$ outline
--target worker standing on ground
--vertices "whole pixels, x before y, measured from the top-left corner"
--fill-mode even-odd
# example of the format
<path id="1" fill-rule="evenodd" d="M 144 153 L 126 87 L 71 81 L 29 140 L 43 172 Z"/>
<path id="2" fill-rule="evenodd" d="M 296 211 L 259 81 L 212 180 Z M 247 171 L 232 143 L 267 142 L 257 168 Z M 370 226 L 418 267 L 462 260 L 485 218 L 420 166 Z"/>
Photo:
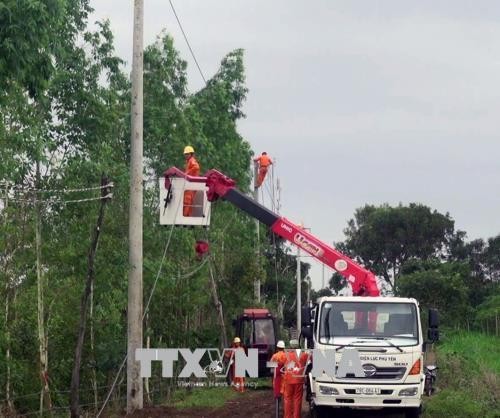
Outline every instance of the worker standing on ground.
<path id="1" fill-rule="evenodd" d="M 286 363 L 286 355 L 284 351 L 285 347 L 284 341 L 280 340 L 276 344 L 277 352 L 271 357 L 271 361 L 278 365 L 274 368 L 273 377 L 273 388 L 274 398 L 276 402 L 276 417 L 278 417 L 279 405 L 279 401 L 282 397 L 283 393 L 283 370 Z"/>
<path id="2" fill-rule="evenodd" d="M 194 156 L 194 151 L 193 147 L 188 145 L 184 149 L 184 157 L 186 162 L 185 169 L 185 174 L 192 176 L 200 176 L 200 166 L 198 162 Z M 193 206 L 196 191 L 190 190 L 184 191 L 183 208 L 183 216 L 187 217 L 192 216 Z"/>
<path id="3" fill-rule="evenodd" d="M 226 351 L 225 355 L 230 361 L 229 375 L 231 382 L 231 387 L 238 392 L 244 392 L 245 388 L 245 381 L 244 377 L 237 377 L 235 374 L 235 366 L 236 350 L 245 350 L 241 345 L 241 340 L 239 337 L 235 337 L 231 346 L 231 351 Z"/>
<path id="4" fill-rule="evenodd" d="M 273 164 L 272 160 L 271 159 L 267 154 L 267 152 L 262 152 L 262 154 L 258 157 L 254 158 L 254 162 L 259 165 L 258 166 L 258 175 L 255 187 L 258 188 L 261 186 L 265 179 L 269 166 Z"/>
<path id="5" fill-rule="evenodd" d="M 291 350 L 286 350 L 286 359 L 284 379 L 284 418 L 300 418 L 301 416 L 302 403 L 305 368 L 308 360 L 308 354 L 300 350 L 298 340 L 290 340 L 290 346 Z"/>

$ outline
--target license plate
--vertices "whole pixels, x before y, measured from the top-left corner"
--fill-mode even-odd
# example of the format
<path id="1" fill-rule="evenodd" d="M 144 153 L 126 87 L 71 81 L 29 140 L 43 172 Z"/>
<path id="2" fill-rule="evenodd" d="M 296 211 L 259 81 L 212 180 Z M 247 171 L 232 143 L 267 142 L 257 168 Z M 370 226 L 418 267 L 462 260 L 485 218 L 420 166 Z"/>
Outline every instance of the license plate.
<path id="1" fill-rule="evenodd" d="M 380 394 L 380 388 L 363 387 L 361 388 L 355 388 L 356 394 L 371 395 L 376 395 Z"/>

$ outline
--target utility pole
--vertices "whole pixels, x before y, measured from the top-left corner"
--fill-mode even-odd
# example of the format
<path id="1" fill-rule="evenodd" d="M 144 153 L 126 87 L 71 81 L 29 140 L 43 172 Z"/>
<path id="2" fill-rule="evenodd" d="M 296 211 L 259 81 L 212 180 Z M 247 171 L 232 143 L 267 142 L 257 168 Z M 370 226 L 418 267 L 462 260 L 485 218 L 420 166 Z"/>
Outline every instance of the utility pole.
<path id="1" fill-rule="evenodd" d="M 257 266 L 260 266 L 260 252 L 259 248 L 260 238 L 260 228 L 259 221 L 255 218 L 256 232 L 256 237 L 255 250 L 256 260 Z M 259 170 L 258 165 L 255 161 L 254 166 L 254 199 L 258 204 L 259 198 L 259 190 L 257 186 L 258 170 Z M 260 290 L 261 283 L 260 282 L 260 277 L 256 276 L 254 282 L 254 296 L 256 303 L 260 303 L 261 299 Z M 257 272 L 261 271 L 258 267 Z"/>
<path id="2" fill-rule="evenodd" d="M 140 376 L 140 363 L 135 360 L 135 350 L 142 347 L 143 283 L 142 269 L 143 265 L 143 183 L 143 67 L 143 0 L 134 0 L 133 58 L 132 65 L 131 141 L 131 168 L 130 191 L 129 220 L 129 265 L 128 288 L 128 332 L 127 363 L 127 414 L 143 408 L 143 382 Z"/>
<path id="3" fill-rule="evenodd" d="M 297 298 L 296 302 L 297 308 L 297 339 L 300 335 L 301 329 L 301 263 L 300 258 L 301 252 L 299 247 L 297 247 L 297 254 L 296 258 L 297 262 L 296 281 L 297 287 Z"/>

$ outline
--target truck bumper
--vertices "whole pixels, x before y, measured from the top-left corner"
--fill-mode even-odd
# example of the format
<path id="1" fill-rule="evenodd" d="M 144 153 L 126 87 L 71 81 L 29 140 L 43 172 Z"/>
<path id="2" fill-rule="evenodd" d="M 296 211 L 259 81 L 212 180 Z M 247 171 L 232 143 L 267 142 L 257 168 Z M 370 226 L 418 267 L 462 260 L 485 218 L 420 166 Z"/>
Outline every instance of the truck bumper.
<path id="1" fill-rule="evenodd" d="M 376 409 L 381 408 L 401 408 L 420 407 L 422 395 L 422 385 L 418 383 L 409 384 L 370 386 L 380 388 L 381 394 L 356 394 L 356 389 L 370 385 L 348 384 L 344 384 L 340 385 L 331 383 L 316 382 L 314 385 L 314 391 L 312 395 L 312 399 L 315 405 L 321 406 Z M 415 395 L 407 396 L 399 393 L 404 390 L 416 391 Z"/>

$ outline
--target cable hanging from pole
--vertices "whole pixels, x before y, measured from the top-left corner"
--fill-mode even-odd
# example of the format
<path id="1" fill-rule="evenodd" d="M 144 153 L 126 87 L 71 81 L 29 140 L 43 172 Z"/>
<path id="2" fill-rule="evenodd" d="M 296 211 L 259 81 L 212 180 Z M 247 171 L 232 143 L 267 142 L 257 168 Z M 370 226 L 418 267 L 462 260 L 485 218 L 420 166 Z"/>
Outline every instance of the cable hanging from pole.
<path id="1" fill-rule="evenodd" d="M 175 17 L 182 33 L 187 45 L 196 65 L 201 76 L 206 86 L 207 82 L 206 79 L 203 73 L 196 57 L 187 37 L 180 20 L 177 14 L 174 6 L 172 0 L 169 0 L 169 2 Z"/>
<path id="2" fill-rule="evenodd" d="M 109 184 L 99 186 L 91 187 L 80 188 L 66 189 L 46 189 L 26 188 L 22 186 L 16 185 L 9 185 L 4 182 L 0 182 L 0 189 L 11 191 L 17 191 L 23 193 L 65 193 L 82 192 L 89 191 L 100 190 L 108 188 L 114 188 L 114 182 L 107 183 Z"/>
<path id="3" fill-rule="evenodd" d="M 9 198 L 9 201 L 19 202 L 26 203 L 45 203 L 52 204 L 61 203 L 65 204 L 70 203 L 79 203 L 92 201 L 96 201 L 110 199 L 113 197 L 113 193 L 109 193 L 104 196 L 89 198 L 84 198 L 80 199 L 70 200 L 50 199 L 52 198 L 44 199 L 25 199 Z"/>

